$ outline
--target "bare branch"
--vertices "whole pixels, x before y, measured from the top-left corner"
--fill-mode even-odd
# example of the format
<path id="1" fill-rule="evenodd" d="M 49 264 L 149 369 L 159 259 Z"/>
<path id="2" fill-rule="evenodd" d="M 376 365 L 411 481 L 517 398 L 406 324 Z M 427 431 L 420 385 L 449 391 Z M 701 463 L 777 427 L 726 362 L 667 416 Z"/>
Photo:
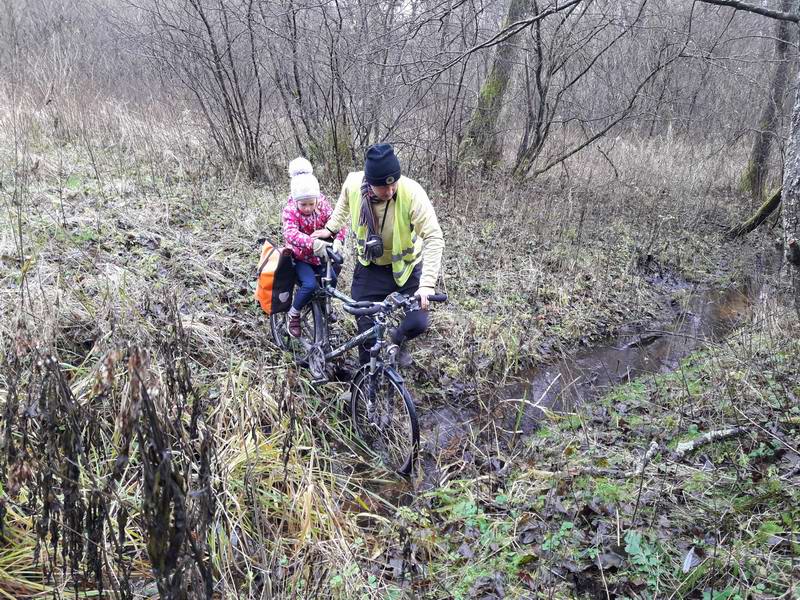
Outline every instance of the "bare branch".
<path id="1" fill-rule="evenodd" d="M 530 18 L 514 22 L 504 28 L 489 39 L 473 46 L 449 61 L 443 66 L 431 73 L 414 80 L 406 82 L 407 85 L 414 85 L 422 81 L 435 77 L 448 70 L 463 60 L 469 57 L 480 50 L 498 45 L 519 33 L 534 24 L 544 19 L 549 16 L 568 9 L 580 3 L 583 0 L 570 0 L 562 4 L 553 6 Z"/>
<path id="2" fill-rule="evenodd" d="M 800 15 L 774 10 L 767 8 L 750 4 L 736 0 L 698 0 L 701 2 L 709 4 L 732 8 L 738 10 L 749 12 L 776 19 L 790 21 L 797 23 L 800 22 Z"/>

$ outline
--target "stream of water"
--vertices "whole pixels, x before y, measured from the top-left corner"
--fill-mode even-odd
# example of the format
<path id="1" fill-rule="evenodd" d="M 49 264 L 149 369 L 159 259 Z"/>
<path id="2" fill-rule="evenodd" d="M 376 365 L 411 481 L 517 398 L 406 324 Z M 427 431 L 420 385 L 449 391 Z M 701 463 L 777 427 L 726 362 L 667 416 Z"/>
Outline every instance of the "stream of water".
<path id="1" fill-rule="evenodd" d="M 665 291 L 661 316 L 644 326 L 632 326 L 610 341 L 517 374 L 513 382 L 497 387 L 489 397 L 467 399 L 463 404 L 417 408 L 420 419 L 422 479 L 416 482 L 398 481 L 382 487 L 378 494 L 394 506 L 410 499 L 414 489 L 436 487 L 443 473 L 463 460 L 468 460 L 469 446 L 467 442 L 483 435 L 485 446 L 506 445 L 510 440 L 533 433 L 544 415 L 543 409 L 566 411 L 601 397 L 615 387 L 645 375 L 668 372 L 678 368 L 680 361 L 695 351 L 723 341 L 737 328 L 752 318 L 755 307 L 766 300 L 765 274 L 775 270 L 781 257 L 768 256 L 747 278 L 726 288 L 715 289 L 675 279 L 663 279 L 655 283 Z"/>
<path id="2" fill-rule="evenodd" d="M 631 327 L 613 340 L 517 374 L 512 383 L 496 388 L 492 397 L 470 402 L 461 407 L 451 406 L 420 410 L 422 450 L 426 469 L 435 469 L 447 462 L 447 454 L 456 453 L 470 433 L 491 423 L 496 438 L 531 434 L 544 415 L 543 409 L 568 411 L 602 396 L 615 387 L 647 374 L 663 373 L 675 370 L 683 359 L 695 351 L 724 340 L 736 328 L 752 318 L 754 307 L 765 298 L 764 274 L 773 270 L 776 257 L 770 256 L 744 280 L 721 290 L 687 283 L 676 279 L 658 281 L 665 298 L 660 317 L 645 326 Z M 490 407 L 489 412 L 476 410 L 475 405 Z"/>

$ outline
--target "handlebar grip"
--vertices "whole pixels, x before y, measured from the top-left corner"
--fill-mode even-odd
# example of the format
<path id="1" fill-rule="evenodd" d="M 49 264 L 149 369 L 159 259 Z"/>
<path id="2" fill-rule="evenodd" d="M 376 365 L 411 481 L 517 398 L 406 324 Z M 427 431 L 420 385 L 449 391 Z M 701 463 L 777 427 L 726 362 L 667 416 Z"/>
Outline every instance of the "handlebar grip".
<path id="1" fill-rule="evenodd" d="M 445 302 L 449 299 L 448 298 L 447 294 L 441 293 L 439 294 L 435 294 L 427 297 L 429 301 L 438 302 Z"/>
<path id="2" fill-rule="evenodd" d="M 370 306 L 356 306 L 356 304 L 344 304 L 343 309 L 347 312 L 355 316 L 367 316 L 376 314 L 384 308 L 379 304 L 375 304 L 371 302 L 365 302 L 362 304 L 367 304 Z"/>
<path id="3" fill-rule="evenodd" d="M 333 264 L 339 265 L 343 264 L 344 259 L 341 255 L 333 250 L 331 246 L 326 246 L 326 250 L 327 256 L 335 263 Z"/>
<path id="4" fill-rule="evenodd" d="M 346 304 L 345 306 L 356 308 L 370 308 L 376 305 L 376 303 L 371 301 L 355 301 Z"/>

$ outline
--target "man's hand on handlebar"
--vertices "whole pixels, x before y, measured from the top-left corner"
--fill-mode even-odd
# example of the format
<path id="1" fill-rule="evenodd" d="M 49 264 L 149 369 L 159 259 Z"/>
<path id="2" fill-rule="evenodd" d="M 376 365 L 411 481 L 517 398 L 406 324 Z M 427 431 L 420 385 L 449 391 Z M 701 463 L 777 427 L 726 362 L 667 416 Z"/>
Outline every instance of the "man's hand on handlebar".
<path id="1" fill-rule="evenodd" d="M 420 308 L 417 295 L 412 296 L 408 296 L 398 293 L 393 293 L 382 302 L 366 301 L 353 302 L 342 305 L 345 311 L 356 316 L 369 316 L 382 312 L 387 314 L 398 308 L 404 307 L 409 310 L 416 310 Z M 433 294 L 426 295 L 426 299 L 430 302 L 447 302 L 447 294 Z"/>
<path id="2" fill-rule="evenodd" d="M 435 295 L 435 289 L 428 287 L 420 287 L 415 295 L 419 297 L 420 308 L 423 310 L 428 310 L 429 306 L 429 297 Z"/>

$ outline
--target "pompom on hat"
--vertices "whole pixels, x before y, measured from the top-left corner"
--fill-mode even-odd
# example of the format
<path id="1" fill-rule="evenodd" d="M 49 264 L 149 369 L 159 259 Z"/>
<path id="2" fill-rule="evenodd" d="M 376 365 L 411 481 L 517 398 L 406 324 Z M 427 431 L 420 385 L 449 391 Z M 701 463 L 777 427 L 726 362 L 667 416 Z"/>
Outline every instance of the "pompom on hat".
<path id="1" fill-rule="evenodd" d="M 320 194 L 319 182 L 313 174 L 313 167 L 309 161 L 301 156 L 290 161 L 288 170 L 291 179 L 290 188 L 293 200 L 317 199 Z"/>
<path id="2" fill-rule="evenodd" d="M 381 143 L 370 146 L 367 150 L 365 157 L 364 177 L 369 184 L 377 186 L 383 186 L 390 185 L 398 181 L 401 175 L 401 168 L 398 160 L 391 145 L 387 143 Z"/>

